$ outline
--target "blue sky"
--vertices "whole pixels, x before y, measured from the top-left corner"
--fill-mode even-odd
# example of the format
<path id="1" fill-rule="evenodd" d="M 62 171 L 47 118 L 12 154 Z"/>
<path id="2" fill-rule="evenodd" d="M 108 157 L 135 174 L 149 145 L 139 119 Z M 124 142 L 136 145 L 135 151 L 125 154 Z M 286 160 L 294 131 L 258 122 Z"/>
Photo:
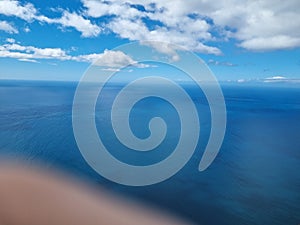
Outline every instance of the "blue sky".
<path id="1" fill-rule="evenodd" d="M 192 0 L 188 1 L 180 0 L 167 1 L 163 0 L 148 0 L 142 1 L 134 0 L 122 1 L 118 0 L 106 1 L 89 0 L 63 1 L 56 0 L 44 2 L 36 0 L 22 1 L 0 0 L 0 79 L 70 80 L 79 80 L 90 64 L 100 57 L 105 57 L 110 60 L 109 64 L 113 64 L 115 60 L 135 60 L 111 50 L 119 45 L 134 41 L 156 40 L 168 42 L 182 46 L 194 52 L 206 62 L 219 80 L 247 80 L 284 77 L 288 79 L 300 79 L 300 4 L 298 0 L 290 0 L 286 1 L 274 0 L 251 1 L 225 0 L 216 1 Z"/>

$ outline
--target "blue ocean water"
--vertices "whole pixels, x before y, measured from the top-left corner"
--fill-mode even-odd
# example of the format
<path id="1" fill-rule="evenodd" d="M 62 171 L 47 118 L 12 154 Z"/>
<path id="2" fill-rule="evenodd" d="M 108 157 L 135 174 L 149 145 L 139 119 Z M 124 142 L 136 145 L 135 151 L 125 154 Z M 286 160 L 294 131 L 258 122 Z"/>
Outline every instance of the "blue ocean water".
<path id="1" fill-rule="evenodd" d="M 203 94 L 191 85 L 184 85 L 196 104 L 200 117 L 201 133 L 199 143 L 194 155 L 184 168 L 174 176 L 164 182 L 150 186 L 138 187 L 123 186 L 109 181 L 97 174 L 83 159 L 77 146 L 72 129 L 72 103 L 77 84 L 68 82 L 6 81 L 2 80 L 0 86 L 0 157 L 21 158 L 29 163 L 41 162 L 47 168 L 58 168 L 78 177 L 103 186 L 115 192 L 131 196 L 194 221 L 198 224 L 257 224 L 300 224 L 300 87 L 292 85 L 258 84 L 246 85 L 222 84 L 227 110 L 227 127 L 223 145 L 217 158 L 207 170 L 199 172 L 197 168 L 209 136 L 210 120 L 209 108 Z M 97 105 L 96 121 L 98 131 L 104 143 L 111 149 L 114 156 L 128 163 L 142 165 L 158 162 L 168 156 L 172 151 L 180 134 L 177 114 L 173 107 L 162 99 L 148 98 L 140 101 L 132 111 L 131 127 L 134 133 L 142 139 L 149 135 L 146 124 L 154 116 L 162 116 L 168 125 L 168 135 L 158 151 L 153 152 L 147 157 L 135 152 L 129 153 L 114 136 L 109 119 L 109 107 L 122 85 L 106 86 L 106 91 Z"/>

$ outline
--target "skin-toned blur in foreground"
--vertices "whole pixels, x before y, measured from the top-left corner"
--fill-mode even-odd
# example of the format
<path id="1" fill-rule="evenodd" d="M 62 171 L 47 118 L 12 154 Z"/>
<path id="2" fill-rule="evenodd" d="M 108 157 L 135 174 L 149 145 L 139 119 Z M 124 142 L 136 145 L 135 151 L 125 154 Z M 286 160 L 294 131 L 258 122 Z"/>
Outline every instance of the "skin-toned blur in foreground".
<path id="1" fill-rule="evenodd" d="M 34 168 L 23 167 L 5 163 L 2 160 L 0 168 L 0 225 L 84 225 L 161 225 L 188 225 L 189 223 L 162 214 L 127 200 L 116 198 L 102 190 L 96 189 L 69 178 L 61 174 L 47 171 L 39 168 Z"/>

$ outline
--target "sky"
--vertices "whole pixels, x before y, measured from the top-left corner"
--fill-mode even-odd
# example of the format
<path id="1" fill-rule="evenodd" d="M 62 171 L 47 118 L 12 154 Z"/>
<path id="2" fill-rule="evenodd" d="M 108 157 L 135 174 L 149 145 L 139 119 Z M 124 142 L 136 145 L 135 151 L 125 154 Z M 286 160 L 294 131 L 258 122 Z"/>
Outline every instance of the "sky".
<path id="1" fill-rule="evenodd" d="M 136 61 L 122 52 L 112 50 L 120 45 L 135 41 L 140 42 L 150 40 L 167 42 L 181 46 L 196 54 L 205 61 L 219 81 L 244 81 L 260 79 L 269 80 L 300 80 L 300 0 L 244 0 L 222 0 L 218 1 L 202 0 L 174 0 L 170 1 L 162 0 L 105 0 L 54 0 L 48 1 L 30 0 L 26 1 L 8 0 L 0 0 L 0 79 L 45 80 L 79 80 L 91 63 L 102 57 L 104 66 L 113 67 L 117 64 Z"/>

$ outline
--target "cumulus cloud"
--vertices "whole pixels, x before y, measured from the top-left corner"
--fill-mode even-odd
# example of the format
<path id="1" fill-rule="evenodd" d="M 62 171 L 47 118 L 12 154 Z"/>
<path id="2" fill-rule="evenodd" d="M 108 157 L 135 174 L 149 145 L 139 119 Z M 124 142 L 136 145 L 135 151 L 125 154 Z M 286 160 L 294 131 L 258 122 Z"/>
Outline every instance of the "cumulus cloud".
<path id="1" fill-rule="evenodd" d="M 13 26 L 7 22 L 5 21 L 0 21 L 0 30 L 4 31 L 11 34 L 18 33 L 18 30 Z"/>
<path id="2" fill-rule="evenodd" d="M 18 17 L 27 21 L 33 20 L 35 18 L 37 11 L 34 6 L 30 3 L 22 4 L 18 1 L 14 0 L 1 0 L 0 3 L 0 14 L 2 14 L 8 16 L 14 16 Z"/>
<path id="3" fill-rule="evenodd" d="M 206 45 L 201 42 L 197 39 L 195 35 L 187 33 L 184 33 L 179 30 L 174 29 L 170 29 L 166 27 L 158 27 L 154 30 L 150 30 L 140 18 L 134 21 L 132 20 L 120 18 L 114 18 L 107 26 L 111 31 L 117 34 L 122 38 L 126 38 L 132 41 L 154 41 L 167 42 L 187 48 L 189 50 L 197 52 L 213 54 L 219 55 L 221 52 L 218 48 Z M 161 48 L 157 48 L 158 51 L 161 51 Z"/>
<path id="4" fill-rule="evenodd" d="M 11 38 L 8 38 L 7 37 L 6 42 L 11 43 L 15 43 L 16 42 L 15 39 Z"/>
<path id="5" fill-rule="evenodd" d="M 88 37 L 97 36 L 100 32 L 100 28 L 96 25 L 91 23 L 91 21 L 82 17 L 83 16 L 75 13 L 71 13 L 67 11 L 63 11 L 63 16 L 59 19 L 56 21 L 63 26 L 68 27 L 72 27 L 81 32 L 83 37 Z"/>
<path id="6" fill-rule="evenodd" d="M 24 33 L 25 32 L 27 33 L 31 31 L 29 27 L 25 27 L 24 29 Z"/>
<path id="7" fill-rule="evenodd" d="M 84 0 L 83 3 L 84 5 L 87 9 L 87 14 L 93 17 L 98 18 L 103 16 L 112 15 L 117 15 L 123 18 L 129 18 L 133 19 L 142 16 L 143 14 L 142 12 L 135 8 L 130 6 L 129 2 L 123 1 L 108 1 L 88 0 Z"/>
<path id="8" fill-rule="evenodd" d="M 100 32 L 101 31 L 100 27 L 94 24 L 92 24 L 90 20 L 83 17 L 83 15 L 78 14 L 74 12 L 64 11 L 62 13 L 62 17 L 58 18 L 50 18 L 43 16 L 39 16 L 36 18 L 40 21 L 45 22 L 50 24 L 54 23 L 59 25 L 63 27 L 71 27 L 75 29 L 81 33 L 83 38 L 84 37 L 92 37 L 97 36 Z"/>
<path id="9" fill-rule="evenodd" d="M 83 0 L 87 15 L 97 18 L 104 16 L 113 16 L 113 19 L 106 24 L 106 28 L 123 38 L 133 41 L 161 41 L 179 45 L 196 52 L 215 54 L 221 54 L 221 50 L 217 48 L 203 43 L 213 39 L 209 31 L 210 26 L 205 19 L 199 17 L 195 18 L 191 18 L 188 14 L 174 15 L 172 9 L 165 7 L 164 10 L 157 9 L 145 10 L 138 10 L 134 4 L 140 4 L 145 8 L 149 8 L 150 2 L 119 1 L 107 1 Z M 149 27 L 146 23 L 146 21 L 158 24 L 153 27 Z"/>
<path id="10" fill-rule="evenodd" d="M 175 46 L 169 43 L 164 42 L 146 41 L 141 41 L 140 43 L 143 45 L 150 46 L 158 51 L 171 57 L 171 61 L 178 61 L 180 58 L 176 51 L 178 48 L 178 46 Z"/>
<path id="11" fill-rule="evenodd" d="M 108 50 L 106 49 L 103 53 L 99 54 L 80 55 L 80 56 L 73 58 L 76 60 L 81 61 L 85 61 L 94 63 L 94 64 L 99 66 L 116 67 L 122 67 L 130 64 L 134 64 L 137 62 L 132 59 L 132 58 L 121 51 L 114 51 Z"/>
<path id="12" fill-rule="evenodd" d="M 106 25 L 113 32 L 124 38 L 131 40 L 152 40 L 165 41 L 181 45 L 193 51 L 207 53 L 220 54 L 221 50 L 208 44 L 214 41 L 225 41 L 229 39 L 233 39 L 237 41 L 239 46 L 248 50 L 261 51 L 294 48 L 300 46 L 300 2 L 296 0 L 283 1 L 279 0 L 244 1 L 234 0 L 220 0 L 217 4 L 213 1 L 199 0 L 189 0 L 189 2 L 182 0 L 164 1 L 166 0 L 127 0 L 126 2 L 119 0 L 98 1 L 96 0 L 82 0 L 83 4 L 86 8 L 86 12 L 89 16 L 97 18 L 109 15 L 115 18 Z M 150 21 L 156 25 L 151 27 L 145 22 Z"/>
<path id="13" fill-rule="evenodd" d="M 39 48 L 32 46 L 24 46 L 17 43 L 13 38 L 6 39 L 7 44 L 0 45 L 0 57 L 11 58 L 15 58 L 20 61 L 29 62 L 39 62 L 36 60 L 43 59 L 54 59 L 63 61 L 68 60 L 72 61 L 92 63 L 97 66 L 106 67 L 103 69 L 110 71 L 117 71 L 121 68 L 130 65 L 141 68 L 145 68 L 149 65 L 139 63 L 133 59 L 128 55 L 121 51 L 106 50 L 102 53 L 97 54 L 97 53 L 82 55 L 69 55 L 66 51 L 59 48 Z"/>
<path id="14" fill-rule="evenodd" d="M 270 50 L 287 49 L 292 48 L 298 46 L 300 46 L 300 37 L 292 37 L 285 35 L 277 35 L 279 36 L 265 37 L 255 38 L 251 38 L 248 40 L 243 41 L 240 45 L 242 47 L 247 49 L 259 51 Z"/>
<path id="15" fill-rule="evenodd" d="M 150 66 L 146 64 L 139 63 L 133 59 L 128 55 L 121 51 L 117 51 L 109 50 L 105 49 L 103 53 L 98 54 L 94 53 L 94 54 L 81 55 L 73 57 L 71 58 L 74 60 L 79 61 L 88 62 L 92 63 L 97 66 L 108 67 L 110 67 L 105 69 L 105 70 L 110 71 L 118 71 L 120 67 L 121 68 L 130 65 L 141 68 L 145 68 Z"/>
<path id="16" fill-rule="evenodd" d="M 33 4 L 30 3 L 22 4 L 18 1 L 14 0 L 0 0 L 0 14 L 7 16 L 12 16 L 17 17 L 26 21 L 30 22 L 35 20 L 38 21 L 51 24 L 54 23 L 59 25 L 63 27 L 71 27 L 75 29 L 81 33 L 83 37 L 92 37 L 97 36 L 100 32 L 100 27 L 92 23 L 89 19 L 85 18 L 82 14 L 79 14 L 74 12 L 70 12 L 63 9 L 61 17 L 57 18 L 50 18 L 46 16 L 40 14 Z M 6 29 L 7 32 L 12 33 L 17 33 L 17 30 L 9 24 L 4 22 L 0 22 L 0 29 L 2 30 Z M 29 32 L 30 30 L 27 26 L 24 31 Z"/>
<path id="17" fill-rule="evenodd" d="M 300 46 L 300 20 L 299 16 L 300 12 L 300 2 L 297 0 L 282 1 L 278 0 L 246 1 L 241 4 L 237 1 L 234 0 L 230 1 L 221 0 L 219 4 L 220 8 L 211 11 L 208 14 L 214 21 L 217 25 L 230 27 L 233 31 L 229 33 L 229 37 L 235 38 L 239 41 L 241 47 L 251 50 L 257 50 L 261 51 L 268 50 L 284 49 L 298 47 Z"/>
<path id="18" fill-rule="evenodd" d="M 114 33 L 122 38 L 134 41 L 145 41 L 150 40 L 168 42 L 182 46 L 194 52 L 213 54 L 218 55 L 222 53 L 218 43 L 233 39 L 239 47 L 254 51 L 264 51 L 300 47 L 300 2 L 296 0 L 283 1 L 279 0 L 262 0 L 258 1 L 222 0 L 216 1 L 198 0 L 176 0 L 169 1 L 163 0 L 109 0 L 105 1 L 99 0 L 81 0 L 83 8 L 71 12 L 66 9 L 56 11 L 62 14 L 56 18 L 51 18 L 41 14 L 33 4 L 15 0 L 0 0 L 0 14 L 9 17 L 17 17 L 28 22 L 35 21 L 57 25 L 64 28 L 73 28 L 81 33 L 81 37 L 97 37 L 102 31 Z M 10 33 L 18 33 L 17 29 L 7 22 L 1 21 L 0 29 Z M 28 26 L 25 31 L 30 31 Z M 172 57 L 177 57 L 174 53 Z"/>
<path id="19" fill-rule="evenodd" d="M 71 57 L 67 55 L 65 51 L 59 48 L 39 48 L 31 46 L 24 46 L 14 43 L 9 43 L 0 46 L 0 57 L 12 58 L 16 58 L 19 60 L 25 60 L 46 59 L 52 59 L 67 60 Z"/>

